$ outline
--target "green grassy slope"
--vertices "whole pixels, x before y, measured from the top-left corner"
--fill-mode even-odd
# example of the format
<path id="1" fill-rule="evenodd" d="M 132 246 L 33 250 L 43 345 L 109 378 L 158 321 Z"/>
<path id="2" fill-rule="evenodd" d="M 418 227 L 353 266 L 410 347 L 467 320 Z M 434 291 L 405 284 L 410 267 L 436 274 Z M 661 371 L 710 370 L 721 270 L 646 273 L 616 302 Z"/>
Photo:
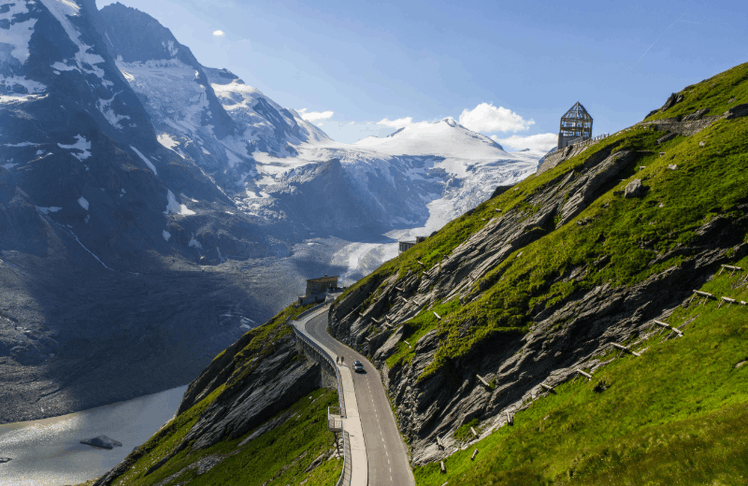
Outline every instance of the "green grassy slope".
<path id="1" fill-rule="evenodd" d="M 246 333 L 240 340 L 245 345 L 234 357 L 231 365 L 234 371 L 228 385 L 222 384 L 177 417 L 136 450 L 125 462 L 126 471 L 111 484 L 118 485 L 176 485 L 187 481 L 191 485 L 260 485 L 274 478 L 274 484 L 299 484 L 332 485 L 336 483 L 342 468 L 342 459 L 328 459 L 330 451 L 335 447 L 333 434 L 327 430 L 327 407 L 338 405 L 337 392 L 325 389 L 318 389 L 278 414 L 268 422 L 279 416 L 291 417 L 280 426 L 246 444 L 240 445 L 255 429 L 234 440 L 224 440 L 208 448 L 195 451 L 188 447 L 169 459 L 164 465 L 150 474 L 145 474 L 152 466 L 168 455 L 177 447 L 204 410 L 230 386 L 240 381 L 240 377 L 249 374 L 263 358 L 271 356 L 277 340 L 292 332 L 285 322 L 287 317 L 294 317 L 314 304 L 304 307 L 289 306 L 267 323 Z M 319 466 L 304 472 L 314 460 L 324 453 L 324 459 Z M 199 464 L 204 467 L 215 459 L 222 460 L 206 472 L 200 471 Z"/>
<path id="2" fill-rule="evenodd" d="M 485 439 L 471 444 L 445 461 L 447 474 L 442 474 L 438 463 L 415 469 L 418 485 L 465 484 L 485 484 L 666 485 L 736 485 L 748 483 L 748 382 L 748 306 L 732 304 L 719 307 L 716 301 L 694 301 L 668 316 L 667 322 L 683 330 L 685 336 L 677 338 L 667 332 L 655 332 L 647 339 L 636 339 L 632 349 L 645 350 L 639 358 L 627 353 L 598 370 L 590 381 L 581 377 L 556 388 L 555 393 L 537 399 L 530 408 L 516 415 L 513 426 L 504 426 Z M 748 274 L 724 272 L 702 288 L 718 297 L 725 296 L 748 301 Z M 736 263 L 748 270 L 748 257 Z M 480 451 L 473 462 L 469 458 L 476 448 Z M 616 350 L 606 358 L 619 356 Z"/>
<path id="3" fill-rule="evenodd" d="M 477 299 L 465 305 L 454 302 L 440 304 L 438 312 L 445 318 L 438 321 L 429 308 L 407 323 L 404 339 L 415 341 L 431 329 L 437 329 L 443 341 L 434 360 L 421 377 L 435 373 L 497 333 L 526 333 L 533 324 L 530 315 L 563 302 L 576 292 L 607 283 L 615 287 L 630 286 L 668 268 L 677 266 L 696 253 L 697 229 L 718 217 L 733 220 L 744 214 L 738 207 L 748 199 L 748 118 L 718 121 L 696 135 L 689 137 L 679 136 L 661 145 L 656 140 L 665 134 L 650 126 L 632 127 L 606 139 L 577 156 L 542 174 L 530 177 L 505 193 L 484 203 L 447 225 L 435 235 L 392 260 L 347 290 L 342 299 L 356 288 L 372 282 L 379 286 L 391 275 L 418 274 L 438 263 L 441 259 L 495 217 L 511 210 L 524 212 L 527 219 L 539 209 L 529 203 L 533 195 L 552 190 L 566 175 L 576 176 L 580 168 L 594 155 L 613 146 L 613 151 L 632 150 L 637 156 L 623 174 L 621 183 L 601 196 L 573 220 L 518 251 L 488 273 L 474 290 Z M 707 107 L 720 114 L 729 106 L 748 102 L 748 64 L 744 64 L 688 89 L 687 101 L 677 105 L 678 109 L 696 110 Z M 642 198 L 625 199 L 619 191 L 633 179 L 642 179 L 649 192 Z M 409 360 L 414 352 L 401 342 L 396 355 L 387 360 L 390 367 Z M 560 282 L 559 277 L 569 274 L 573 269 L 580 269 L 583 277 Z M 364 308 L 378 296 L 375 290 Z"/>
<path id="4" fill-rule="evenodd" d="M 683 95 L 683 100 L 664 112 L 654 114 L 645 119 L 649 121 L 653 120 L 683 116 L 704 108 L 709 108 L 706 116 L 720 115 L 736 104 L 746 103 L 748 96 L 748 72 L 743 64 L 694 85 L 686 87 L 676 95 Z"/>

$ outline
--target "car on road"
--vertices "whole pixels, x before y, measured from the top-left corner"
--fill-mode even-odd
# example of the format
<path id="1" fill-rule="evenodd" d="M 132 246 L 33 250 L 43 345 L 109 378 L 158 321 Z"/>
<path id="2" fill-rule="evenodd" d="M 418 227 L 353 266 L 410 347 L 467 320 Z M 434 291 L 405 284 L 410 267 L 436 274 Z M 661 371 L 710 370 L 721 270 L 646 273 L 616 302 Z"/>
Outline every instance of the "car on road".
<path id="1" fill-rule="evenodd" d="M 364 368 L 362 363 L 359 361 L 355 361 L 352 366 L 355 372 L 359 373 L 364 372 Z"/>

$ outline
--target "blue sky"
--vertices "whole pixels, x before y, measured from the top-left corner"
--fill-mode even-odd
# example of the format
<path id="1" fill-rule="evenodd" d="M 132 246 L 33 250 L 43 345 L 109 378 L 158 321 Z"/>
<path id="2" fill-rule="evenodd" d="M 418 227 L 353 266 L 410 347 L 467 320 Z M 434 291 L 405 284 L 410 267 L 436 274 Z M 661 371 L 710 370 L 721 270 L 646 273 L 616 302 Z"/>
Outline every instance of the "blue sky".
<path id="1" fill-rule="evenodd" d="M 594 118 L 593 135 L 617 131 L 638 122 L 651 110 L 661 106 L 669 94 L 748 60 L 748 1 L 672 1 L 578 2 L 400 0 L 394 2 L 257 0 L 121 0 L 125 4 L 148 13 L 160 21 L 207 66 L 227 68 L 283 106 L 300 110 L 338 142 L 353 142 L 370 134 L 384 136 L 407 124 L 453 117 L 465 126 L 498 139 L 508 150 L 553 145 L 559 117 L 578 100 Z M 100 8 L 112 1 L 96 0 Z"/>

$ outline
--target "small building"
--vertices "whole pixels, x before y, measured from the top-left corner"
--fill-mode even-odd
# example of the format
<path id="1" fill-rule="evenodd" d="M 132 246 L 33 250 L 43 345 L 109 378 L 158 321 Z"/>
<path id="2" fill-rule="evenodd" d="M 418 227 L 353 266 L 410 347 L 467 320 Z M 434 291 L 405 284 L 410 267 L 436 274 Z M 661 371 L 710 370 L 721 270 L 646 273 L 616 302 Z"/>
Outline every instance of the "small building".
<path id="1" fill-rule="evenodd" d="M 338 276 L 326 276 L 314 279 L 307 279 L 306 295 L 299 296 L 299 305 L 305 305 L 312 302 L 320 302 L 325 300 L 327 292 L 337 289 L 338 285 Z"/>
<path id="2" fill-rule="evenodd" d="M 399 241 L 399 253 L 403 253 L 417 244 L 425 240 L 427 238 L 423 236 L 419 236 L 414 240 L 409 240 Z"/>
<path id="3" fill-rule="evenodd" d="M 561 117 L 557 148 L 560 150 L 576 142 L 589 139 L 591 139 L 593 119 L 581 104 L 578 102 Z"/>

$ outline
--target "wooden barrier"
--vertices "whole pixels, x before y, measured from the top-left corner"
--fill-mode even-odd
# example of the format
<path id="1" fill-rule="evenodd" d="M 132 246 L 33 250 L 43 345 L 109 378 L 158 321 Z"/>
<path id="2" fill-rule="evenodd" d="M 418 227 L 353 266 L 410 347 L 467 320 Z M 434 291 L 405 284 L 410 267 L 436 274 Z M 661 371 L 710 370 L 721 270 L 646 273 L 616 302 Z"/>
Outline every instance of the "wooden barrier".
<path id="1" fill-rule="evenodd" d="M 683 336 L 683 332 L 678 329 L 674 328 L 670 325 L 664 322 L 655 319 L 655 320 L 652 321 L 657 325 L 675 332 L 681 337 Z"/>
<path id="2" fill-rule="evenodd" d="M 693 293 L 697 295 L 713 299 L 717 299 L 716 298 L 713 294 L 710 293 L 697 290 L 694 290 Z"/>
<path id="3" fill-rule="evenodd" d="M 576 369 L 576 372 L 584 376 L 590 380 L 593 378 L 592 375 L 585 372 L 580 369 Z"/>
<path id="4" fill-rule="evenodd" d="M 731 272 L 730 276 L 732 276 L 733 275 L 735 271 L 740 271 L 744 270 L 740 267 L 729 265 L 727 265 L 723 264 L 718 276 L 722 274 L 722 272 L 726 269 L 731 270 Z"/>
<path id="5" fill-rule="evenodd" d="M 446 448 L 443 442 L 439 436 L 437 434 L 436 439 L 438 446 L 444 449 Z"/>
<path id="6" fill-rule="evenodd" d="M 472 427 L 470 427 L 470 429 L 472 433 L 475 437 L 478 437 L 478 435 L 474 428 Z"/>
<path id="7" fill-rule="evenodd" d="M 736 303 L 738 302 L 734 299 L 727 297 L 723 296 L 718 306 L 719 309 L 723 304 L 725 302 L 729 303 L 728 304 L 728 308 L 732 303 Z"/>
<path id="8" fill-rule="evenodd" d="M 410 343 L 406 340 L 404 340 L 404 343 L 408 345 L 409 349 L 412 349 L 412 347 Z"/>
<path id="9" fill-rule="evenodd" d="M 632 354 L 637 357 L 641 356 L 640 355 L 639 353 L 635 352 L 628 347 L 629 346 L 624 346 L 617 343 L 611 343 L 612 345 L 613 346 L 619 349 L 623 352 L 628 352 Z"/>
<path id="10" fill-rule="evenodd" d="M 475 449 L 471 456 L 471 461 L 473 461 L 478 452 L 478 449 Z"/>
<path id="11" fill-rule="evenodd" d="M 441 472 L 442 474 L 446 474 L 446 467 L 444 463 L 444 461 L 440 461 L 440 466 Z"/>
<path id="12" fill-rule="evenodd" d="M 476 376 L 478 379 L 485 387 L 490 389 L 491 387 L 490 383 L 488 382 L 482 377 L 478 374 L 476 374 Z"/>
<path id="13" fill-rule="evenodd" d="M 441 321 L 442 317 L 434 311 L 432 311 L 435 316 L 439 321 L 440 319 Z"/>
<path id="14" fill-rule="evenodd" d="M 544 383 L 539 384 L 545 389 L 549 391 L 553 391 L 553 387 L 550 386 Z"/>

